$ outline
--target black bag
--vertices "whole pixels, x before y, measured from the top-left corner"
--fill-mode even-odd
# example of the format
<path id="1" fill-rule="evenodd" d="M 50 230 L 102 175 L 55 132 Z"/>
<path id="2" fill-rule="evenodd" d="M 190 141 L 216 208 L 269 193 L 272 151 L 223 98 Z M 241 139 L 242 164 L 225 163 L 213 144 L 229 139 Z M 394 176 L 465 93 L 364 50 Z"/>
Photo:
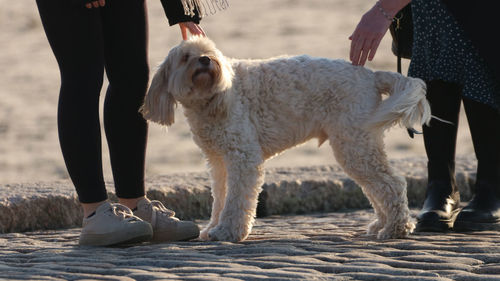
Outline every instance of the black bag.
<path id="1" fill-rule="evenodd" d="M 408 4 L 396 14 L 394 20 L 391 24 L 389 28 L 391 35 L 393 39 L 392 44 L 392 53 L 398 57 L 398 72 L 401 73 L 401 58 L 411 59 L 413 42 L 413 24 L 411 8 L 411 4 Z"/>

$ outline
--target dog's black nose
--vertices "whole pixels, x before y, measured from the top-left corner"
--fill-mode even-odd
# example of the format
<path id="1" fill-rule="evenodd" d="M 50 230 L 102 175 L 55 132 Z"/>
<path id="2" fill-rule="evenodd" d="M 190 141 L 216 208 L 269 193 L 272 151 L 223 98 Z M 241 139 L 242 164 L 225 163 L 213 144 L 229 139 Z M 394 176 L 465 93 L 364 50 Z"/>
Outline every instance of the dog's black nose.
<path id="1" fill-rule="evenodd" d="M 199 58 L 199 62 L 203 65 L 209 65 L 210 63 L 210 58 L 206 56 L 203 56 Z"/>

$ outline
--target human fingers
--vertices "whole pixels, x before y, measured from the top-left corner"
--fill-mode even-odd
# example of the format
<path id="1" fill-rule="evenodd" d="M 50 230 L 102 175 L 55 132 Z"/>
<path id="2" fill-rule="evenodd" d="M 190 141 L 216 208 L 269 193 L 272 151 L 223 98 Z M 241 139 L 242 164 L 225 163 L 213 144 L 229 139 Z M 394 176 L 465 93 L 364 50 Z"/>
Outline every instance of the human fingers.
<path id="1" fill-rule="evenodd" d="M 359 22 L 351 36 L 349 38 L 351 41 L 350 52 L 349 57 L 351 61 L 354 65 L 358 65 L 359 59 L 364 45 L 367 38 L 369 37 L 366 31 L 366 21 L 365 17 L 362 17 L 361 21 Z"/>
<path id="2" fill-rule="evenodd" d="M 350 37 L 351 39 L 350 59 L 354 65 L 363 65 L 368 61 L 372 61 L 383 37 L 384 36 L 377 33 L 365 32 L 360 32 L 356 33 Z"/>
<path id="3" fill-rule="evenodd" d="M 84 6 L 89 9 L 94 8 L 104 7 L 105 5 L 105 0 L 88 0 L 84 1 L 86 2 Z"/>
<path id="4" fill-rule="evenodd" d="M 192 35 L 199 36 L 206 36 L 206 35 L 202 28 L 197 24 L 193 22 L 186 22 L 182 24 L 189 30 L 189 31 Z"/>
<path id="5" fill-rule="evenodd" d="M 358 65 L 365 41 L 365 38 L 356 34 L 355 34 L 351 42 L 350 55 L 350 59 L 353 65 Z"/>
<path id="6" fill-rule="evenodd" d="M 366 39 L 361 51 L 361 55 L 358 62 L 358 65 L 360 65 L 364 66 L 367 60 L 369 52 L 370 54 L 371 52 L 371 48 L 373 40 L 367 39 Z"/>
<path id="7" fill-rule="evenodd" d="M 201 27 L 197 26 L 193 27 L 195 28 L 190 29 L 190 30 L 193 35 L 206 36 L 205 32 L 204 31 Z"/>
<path id="8" fill-rule="evenodd" d="M 355 34 L 354 32 L 353 35 L 349 36 L 349 40 L 351 40 L 350 46 L 349 59 L 352 61 L 354 54 L 354 47 L 356 42 L 355 41 L 354 33 Z"/>
<path id="9" fill-rule="evenodd" d="M 362 55 L 363 51 L 363 43 L 359 43 L 355 45 L 352 58 L 351 59 L 352 64 L 355 65 L 360 65 L 360 59 Z"/>
<path id="10" fill-rule="evenodd" d="M 194 24 L 193 29 L 191 32 L 196 35 L 206 36 L 206 35 L 204 31 L 201 27 L 202 26 L 200 26 L 196 24 Z"/>
<path id="11" fill-rule="evenodd" d="M 383 38 L 378 38 L 380 39 L 373 40 L 372 45 L 370 48 L 370 54 L 368 56 L 368 60 L 371 61 L 372 61 L 375 56 L 376 52 L 377 51 L 379 46 L 382 39 Z"/>
<path id="12" fill-rule="evenodd" d="M 196 36 L 206 36 L 205 32 L 204 31 L 198 24 L 191 22 L 183 22 L 178 24 L 180 26 L 183 39 L 183 40 L 187 40 L 187 31 L 193 35 Z"/>
<path id="13" fill-rule="evenodd" d="M 185 40 L 187 40 L 187 31 L 186 27 L 182 24 L 179 24 L 179 26 L 181 30 L 182 39 Z"/>

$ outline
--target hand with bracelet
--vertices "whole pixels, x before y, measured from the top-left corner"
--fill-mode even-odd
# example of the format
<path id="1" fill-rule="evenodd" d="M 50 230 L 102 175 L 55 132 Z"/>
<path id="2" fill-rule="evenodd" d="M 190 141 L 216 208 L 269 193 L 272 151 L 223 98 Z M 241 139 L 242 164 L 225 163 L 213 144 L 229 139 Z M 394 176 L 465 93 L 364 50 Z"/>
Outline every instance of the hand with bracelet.
<path id="1" fill-rule="evenodd" d="M 380 0 L 367 12 L 362 17 L 353 33 L 349 38 L 351 40 L 350 55 L 350 59 L 353 65 L 359 65 L 363 66 L 367 60 L 371 61 L 375 55 L 378 47 L 383 37 L 387 31 L 392 21 L 395 14 L 401 9 L 408 4 L 412 0 Z"/>

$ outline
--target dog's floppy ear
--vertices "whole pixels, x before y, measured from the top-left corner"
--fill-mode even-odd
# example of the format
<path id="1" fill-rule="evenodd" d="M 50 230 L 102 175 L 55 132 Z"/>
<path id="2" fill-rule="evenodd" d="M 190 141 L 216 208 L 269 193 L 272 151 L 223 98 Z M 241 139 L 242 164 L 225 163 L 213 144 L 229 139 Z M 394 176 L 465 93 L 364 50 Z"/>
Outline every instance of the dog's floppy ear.
<path id="1" fill-rule="evenodd" d="M 162 125 L 171 126 L 174 122 L 174 115 L 176 102 L 172 94 L 168 92 L 167 77 L 167 64 L 165 61 L 159 68 L 153 78 L 152 82 L 140 111 L 145 119 Z"/>

